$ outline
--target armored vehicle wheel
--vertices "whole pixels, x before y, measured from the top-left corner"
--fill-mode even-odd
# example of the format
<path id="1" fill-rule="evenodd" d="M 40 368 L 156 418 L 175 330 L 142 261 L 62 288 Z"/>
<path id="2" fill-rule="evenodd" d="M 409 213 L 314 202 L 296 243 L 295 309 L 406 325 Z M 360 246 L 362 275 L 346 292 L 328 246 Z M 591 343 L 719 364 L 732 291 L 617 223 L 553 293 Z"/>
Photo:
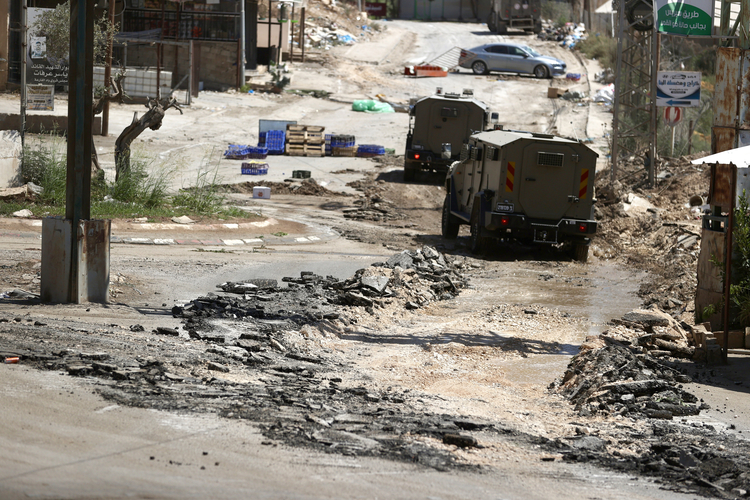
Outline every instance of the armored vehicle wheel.
<path id="1" fill-rule="evenodd" d="M 499 34 L 507 34 L 508 30 L 508 26 L 506 22 L 498 21 L 497 24 L 497 31 L 495 31 Z"/>
<path id="2" fill-rule="evenodd" d="M 475 74 L 482 75 L 486 74 L 488 73 L 487 66 L 483 61 L 477 61 L 472 64 L 472 70 Z"/>
<path id="3" fill-rule="evenodd" d="M 475 254 L 480 254 L 484 251 L 486 238 L 481 235 L 482 230 L 480 221 L 481 219 L 479 212 L 475 212 L 472 217 L 470 228 L 470 251 Z"/>
<path id="4" fill-rule="evenodd" d="M 492 33 L 497 32 L 497 16 L 496 12 L 492 9 L 488 18 L 488 28 Z"/>
<path id="5" fill-rule="evenodd" d="M 586 243 L 582 242 L 577 242 L 573 244 L 573 260 L 584 263 L 588 260 L 589 247 L 590 245 Z"/>
<path id="6" fill-rule="evenodd" d="M 544 79 L 549 77 L 549 71 L 547 67 L 543 65 L 539 64 L 541 65 L 536 66 L 533 71 L 535 77 L 540 79 Z"/>
<path id="7" fill-rule="evenodd" d="M 413 182 L 415 178 L 416 173 L 416 169 L 412 162 L 405 162 L 404 167 L 403 178 L 404 182 Z"/>
<path id="8" fill-rule="evenodd" d="M 442 213 L 441 225 L 442 235 L 444 238 L 452 240 L 457 238 L 460 226 L 460 220 L 450 212 L 450 193 L 445 198 Z"/>

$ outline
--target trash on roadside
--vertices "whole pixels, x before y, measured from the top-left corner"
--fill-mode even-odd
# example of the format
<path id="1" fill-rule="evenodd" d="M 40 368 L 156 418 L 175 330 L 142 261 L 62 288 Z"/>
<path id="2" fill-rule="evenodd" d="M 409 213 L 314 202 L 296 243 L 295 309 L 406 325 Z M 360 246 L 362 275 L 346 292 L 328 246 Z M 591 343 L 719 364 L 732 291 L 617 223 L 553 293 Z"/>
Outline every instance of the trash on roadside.
<path id="1" fill-rule="evenodd" d="M 577 82 L 581 80 L 582 75 L 579 73 L 567 73 L 566 75 L 566 79 L 569 80 Z"/>
<path id="2" fill-rule="evenodd" d="M 395 111 L 391 105 L 387 103 L 379 102 L 372 100 L 355 100 L 352 105 L 352 109 L 355 111 L 358 111 L 370 113 L 394 113 Z"/>
<path id="3" fill-rule="evenodd" d="M 20 358 L 16 356 L 17 357 L 7 357 L 4 359 L 4 363 L 7 364 L 15 364 L 19 363 Z"/>
<path id="4" fill-rule="evenodd" d="M 585 98 L 585 93 L 580 91 L 571 91 L 573 92 L 568 91 L 561 95 L 561 98 L 566 100 L 573 101 L 581 100 L 581 99 Z"/>
<path id="5" fill-rule="evenodd" d="M 601 102 L 607 104 L 613 104 L 614 100 L 614 84 L 610 84 L 596 92 L 593 101 L 596 102 Z"/>

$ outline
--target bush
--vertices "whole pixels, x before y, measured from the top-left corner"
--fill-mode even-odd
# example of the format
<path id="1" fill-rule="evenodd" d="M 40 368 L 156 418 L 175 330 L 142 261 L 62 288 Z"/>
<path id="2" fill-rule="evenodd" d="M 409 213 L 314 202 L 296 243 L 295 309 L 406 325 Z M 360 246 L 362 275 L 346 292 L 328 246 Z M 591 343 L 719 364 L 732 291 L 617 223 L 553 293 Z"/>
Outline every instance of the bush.
<path id="1" fill-rule="evenodd" d="M 24 183 L 32 182 L 42 187 L 43 191 L 40 198 L 43 202 L 55 205 L 64 204 L 66 195 L 67 163 L 66 145 L 61 138 L 50 134 L 40 136 L 34 141 L 25 145 L 22 158 L 20 176 Z"/>
<path id="2" fill-rule="evenodd" d="M 173 202 L 175 206 L 182 206 L 189 210 L 202 215 L 212 215 L 220 211 L 225 200 L 225 196 L 221 193 L 222 189 L 218 172 L 219 164 L 211 168 L 207 154 L 198 170 L 196 182 L 194 186 L 181 189 L 179 194 L 173 197 Z"/>
<path id="3" fill-rule="evenodd" d="M 584 40 L 579 41 L 574 48 L 580 51 L 589 59 L 594 59 L 599 61 L 603 69 L 610 68 L 614 70 L 616 68 L 617 54 L 617 40 L 603 35 L 598 36 L 590 36 Z"/>
<path id="4" fill-rule="evenodd" d="M 142 205 L 147 208 L 156 207 L 165 204 L 168 198 L 167 194 L 171 172 L 162 167 L 154 167 L 154 159 L 147 157 L 137 151 L 132 154 L 130 161 L 130 169 L 121 171 L 120 176 L 115 183 L 110 186 L 109 193 L 112 198 L 118 201 Z"/>

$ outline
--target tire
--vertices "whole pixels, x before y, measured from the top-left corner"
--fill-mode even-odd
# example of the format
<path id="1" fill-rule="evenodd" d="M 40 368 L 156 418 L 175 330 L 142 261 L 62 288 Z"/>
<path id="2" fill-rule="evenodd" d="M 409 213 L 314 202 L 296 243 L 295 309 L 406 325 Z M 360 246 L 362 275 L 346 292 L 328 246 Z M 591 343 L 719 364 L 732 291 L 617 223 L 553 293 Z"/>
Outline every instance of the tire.
<path id="1" fill-rule="evenodd" d="M 574 242 L 573 245 L 573 258 L 574 260 L 582 263 L 586 263 L 588 259 L 589 247 L 590 245 L 584 242 Z"/>
<path id="2" fill-rule="evenodd" d="M 474 254 L 479 254 L 484 253 L 486 238 L 482 236 L 481 217 L 479 211 L 476 211 L 471 220 L 470 229 L 470 251 Z"/>
<path id="3" fill-rule="evenodd" d="M 506 22 L 498 21 L 497 24 L 497 33 L 502 35 L 507 34 L 508 30 L 508 26 Z"/>
<path id="4" fill-rule="evenodd" d="M 482 61 L 475 61 L 472 65 L 472 70 L 475 74 L 479 75 L 483 75 L 488 74 L 487 64 Z"/>
<path id="5" fill-rule="evenodd" d="M 537 21 L 535 24 L 533 31 L 533 33 L 538 35 L 539 34 L 542 32 L 542 25 L 541 21 Z"/>
<path id="6" fill-rule="evenodd" d="M 404 165 L 403 178 L 404 182 L 413 182 L 415 178 L 416 173 L 416 169 L 411 162 L 406 161 Z"/>
<path id="7" fill-rule="evenodd" d="M 496 33 L 497 31 L 497 16 L 494 10 L 492 10 L 488 18 L 488 28 L 491 32 Z"/>
<path id="8" fill-rule="evenodd" d="M 460 220 L 450 212 L 450 194 L 446 195 L 442 210 L 441 227 L 442 236 L 446 239 L 450 240 L 454 240 L 457 238 L 460 226 Z"/>
<path id="9" fill-rule="evenodd" d="M 546 66 L 539 64 L 541 65 L 536 66 L 533 71 L 535 77 L 541 79 L 545 79 L 549 77 L 549 70 Z"/>

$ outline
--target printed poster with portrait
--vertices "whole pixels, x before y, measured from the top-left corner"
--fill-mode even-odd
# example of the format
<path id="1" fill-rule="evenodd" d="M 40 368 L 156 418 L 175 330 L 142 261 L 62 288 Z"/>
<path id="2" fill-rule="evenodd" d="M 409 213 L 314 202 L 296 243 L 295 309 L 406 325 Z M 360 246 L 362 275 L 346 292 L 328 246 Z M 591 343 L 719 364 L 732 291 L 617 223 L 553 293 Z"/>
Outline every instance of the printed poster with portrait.
<path id="1" fill-rule="evenodd" d="M 68 85 L 68 57 L 56 58 L 49 55 L 48 50 L 46 37 L 40 36 L 31 29 L 29 37 L 28 35 L 26 57 L 27 69 L 26 79 L 28 84 L 43 85 Z M 33 27 L 36 19 L 43 11 L 52 9 L 33 8 L 29 8 L 28 13 L 27 26 Z"/>

